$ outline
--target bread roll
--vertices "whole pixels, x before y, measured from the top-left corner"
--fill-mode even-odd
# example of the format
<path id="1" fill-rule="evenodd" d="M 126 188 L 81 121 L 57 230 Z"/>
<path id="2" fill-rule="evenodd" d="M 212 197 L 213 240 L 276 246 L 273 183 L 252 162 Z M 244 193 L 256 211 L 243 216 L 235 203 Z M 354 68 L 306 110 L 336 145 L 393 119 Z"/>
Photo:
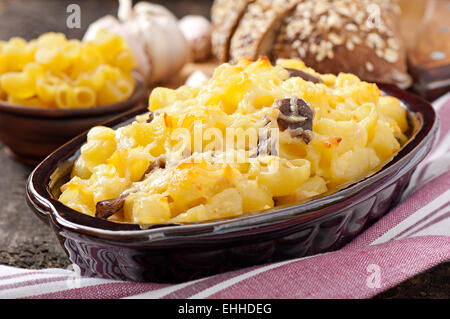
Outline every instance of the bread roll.
<path id="1" fill-rule="evenodd" d="M 354 73 L 366 81 L 377 82 L 394 83 L 403 88 L 408 87 L 411 83 L 411 79 L 406 70 L 406 54 L 401 41 L 397 23 L 398 14 L 392 3 L 388 6 L 387 1 L 361 1 L 341 0 L 337 1 L 323 0 L 306 0 L 297 5 L 295 9 L 284 21 L 272 53 L 275 58 L 298 58 L 302 60 L 310 67 L 322 73 L 334 73 L 345 72 Z"/>
<path id="2" fill-rule="evenodd" d="M 213 53 L 223 61 L 244 56 L 254 59 L 261 55 L 269 56 L 273 61 L 279 58 L 297 58 L 302 60 L 309 66 L 322 73 L 335 73 L 343 72 L 354 73 L 365 81 L 392 83 L 404 88 L 411 84 L 411 79 L 407 72 L 406 63 L 406 52 L 401 40 L 398 25 L 400 10 L 395 0 L 276 0 L 234 1 L 216 0 L 211 13 L 213 21 Z M 237 8 L 240 14 L 235 14 L 232 8 Z M 240 7 L 235 5 L 241 3 Z"/>
<path id="3" fill-rule="evenodd" d="M 230 57 L 234 60 L 243 56 L 254 59 L 261 55 L 266 55 L 270 54 L 276 35 L 277 30 L 279 29 L 282 22 L 287 13 L 295 7 L 301 0 L 258 0 L 248 5 L 246 13 L 243 16 L 231 40 L 230 49 Z"/>
<path id="4" fill-rule="evenodd" d="M 214 55 L 222 62 L 228 61 L 229 57 L 229 48 L 232 35 L 233 35 L 238 24 L 246 10 L 249 3 L 253 2 L 253 0 L 216 0 L 213 5 L 211 10 L 212 24 L 212 50 Z"/>

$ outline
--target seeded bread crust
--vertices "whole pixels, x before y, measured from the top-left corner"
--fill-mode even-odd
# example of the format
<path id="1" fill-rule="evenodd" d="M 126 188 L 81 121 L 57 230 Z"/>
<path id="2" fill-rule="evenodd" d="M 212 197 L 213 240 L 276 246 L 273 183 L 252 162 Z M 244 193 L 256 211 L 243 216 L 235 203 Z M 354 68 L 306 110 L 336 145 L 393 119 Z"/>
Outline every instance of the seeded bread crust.
<path id="1" fill-rule="evenodd" d="M 276 33 L 279 29 L 284 18 L 301 0 L 258 0 L 248 5 L 246 12 L 241 19 L 231 40 L 230 49 L 230 56 L 231 60 L 235 60 L 240 57 L 247 57 L 255 60 L 260 55 L 264 55 L 270 52 L 273 46 L 276 37 Z"/>
<path id="2" fill-rule="evenodd" d="M 365 81 L 393 83 L 404 89 L 411 84 L 411 79 L 406 70 L 406 53 L 401 41 L 397 23 L 399 10 L 395 3 L 384 0 L 305 0 L 297 5 L 291 14 L 285 18 L 272 53 L 272 58 L 297 58 L 302 60 L 310 67 L 321 73 L 333 73 L 346 72 L 355 74 Z"/>
<path id="3" fill-rule="evenodd" d="M 229 57 L 229 48 L 231 39 L 239 22 L 246 11 L 247 6 L 255 0 L 216 0 L 211 8 L 212 30 L 212 50 L 214 55 L 222 62 L 228 61 Z"/>

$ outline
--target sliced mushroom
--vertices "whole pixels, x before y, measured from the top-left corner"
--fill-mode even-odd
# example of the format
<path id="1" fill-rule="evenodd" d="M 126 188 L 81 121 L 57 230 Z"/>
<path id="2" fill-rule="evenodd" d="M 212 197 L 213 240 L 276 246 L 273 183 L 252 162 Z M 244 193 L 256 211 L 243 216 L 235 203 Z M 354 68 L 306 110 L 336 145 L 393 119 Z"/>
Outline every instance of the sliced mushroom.
<path id="1" fill-rule="evenodd" d="M 285 68 L 289 73 L 291 78 L 292 77 L 299 77 L 306 81 L 308 81 L 316 84 L 319 83 L 323 83 L 322 79 L 319 78 L 307 72 L 301 70 L 290 68 Z"/>
<path id="2" fill-rule="evenodd" d="M 154 112 L 150 111 L 149 114 L 148 118 L 146 122 L 149 123 L 151 123 L 153 121 L 154 117 Z"/>
<path id="3" fill-rule="evenodd" d="M 146 175 L 153 171 L 154 170 L 158 168 L 165 168 L 166 164 L 166 157 L 162 156 L 159 156 L 159 157 L 155 159 L 156 160 L 152 162 L 147 169 L 144 175 Z"/>
<path id="4" fill-rule="evenodd" d="M 95 217 L 99 218 L 106 219 L 122 210 L 124 206 L 128 193 L 125 193 L 116 198 L 102 201 L 101 201 L 96 204 L 96 210 Z"/>
<path id="5" fill-rule="evenodd" d="M 127 191 L 118 197 L 111 199 L 97 202 L 96 206 L 96 210 L 95 217 L 99 218 L 106 219 L 115 214 L 119 212 L 123 209 L 126 199 L 130 193 Z M 166 158 L 160 155 L 155 161 L 150 164 L 145 174 L 145 175 L 158 168 L 165 168 L 166 162 Z"/>
<path id="6" fill-rule="evenodd" d="M 311 141 L 312 135 L 312 129 L 314 113 L 309 103 L 302 99 L 294 96 L 294 97 L 275 101 L 275 105 L 279 110 L 280 112 L 277 119 L 278 125 L 282 131 L 289 130 L 292 137 L 297 137 L 302 138 L 307 145 Z"/>

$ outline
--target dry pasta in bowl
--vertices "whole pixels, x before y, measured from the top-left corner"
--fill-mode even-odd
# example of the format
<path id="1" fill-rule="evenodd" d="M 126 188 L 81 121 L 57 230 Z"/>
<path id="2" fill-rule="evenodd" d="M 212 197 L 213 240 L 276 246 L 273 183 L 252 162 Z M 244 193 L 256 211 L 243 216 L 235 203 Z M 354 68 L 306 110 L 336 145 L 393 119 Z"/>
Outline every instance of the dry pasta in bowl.
<path id="1" fill-rule="evenodd" d="M 269 209 L 279 205 L 294 203 L 337 190 L 370 175 L 380 169 L 394 157 L 408 139 L 406 134 L 410 129 L 406 111 L 397 98 L 383 95 L 376 84 L 368 83 L 351 74 L 319 74 L 297 60 L 279 60 L 274 67 L 265 57 L 255 61 L 243 58 L 234 65 L 226 63 L 217 68 L 212 78 L 199 87 L 183 86 L 177 89 L 155 88 L 149 99 L 149 113 L 139 116 L 130 124 L 116 129 L 97 127 L 91 129 L 72 170 L 70 180 L 62 186 L 59 201 L 78 212 L 112 221 L 146 225 L 150 224 L 198 222 L 240 216 Z"/>
<path id="2" fill-rule="evenodd" d="M 94 40 L 86 42 L 66 39 L 65 35 L 60 33 L 47 33 L 34 40 L 28 42 L 20 38 L 13 38 L 8 41 L 0 42 L 0 99 L 15 105 L 48 108 L 73 109 L 90 108 L 118 103 L 126 100 L 133 94 L 136 84 L 131 70 L 136 66 L 135 58 L 131 50 L 122 38 L 105 30 L 101 30 Z"/>

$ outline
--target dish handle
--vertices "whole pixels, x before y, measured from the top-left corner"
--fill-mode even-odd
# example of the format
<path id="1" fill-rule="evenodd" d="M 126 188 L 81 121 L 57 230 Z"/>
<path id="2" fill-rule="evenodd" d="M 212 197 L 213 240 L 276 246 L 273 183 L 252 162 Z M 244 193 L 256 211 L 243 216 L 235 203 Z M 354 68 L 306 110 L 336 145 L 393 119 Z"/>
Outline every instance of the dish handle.
<path id="1" fill-rule="evenodd" d="M 37 217 L 43 222 L 50 227 L 51 224 L 49 220 L 51 211 L 51 205 L 48 203 L 46 203 L 46 200 L 38 195 L 37 189 L 34 189 L 33 183 L 33 179 L 35 179 L 35 170 L 30 176 L 27 182 L 26 195 L 27 204 Z"/>

